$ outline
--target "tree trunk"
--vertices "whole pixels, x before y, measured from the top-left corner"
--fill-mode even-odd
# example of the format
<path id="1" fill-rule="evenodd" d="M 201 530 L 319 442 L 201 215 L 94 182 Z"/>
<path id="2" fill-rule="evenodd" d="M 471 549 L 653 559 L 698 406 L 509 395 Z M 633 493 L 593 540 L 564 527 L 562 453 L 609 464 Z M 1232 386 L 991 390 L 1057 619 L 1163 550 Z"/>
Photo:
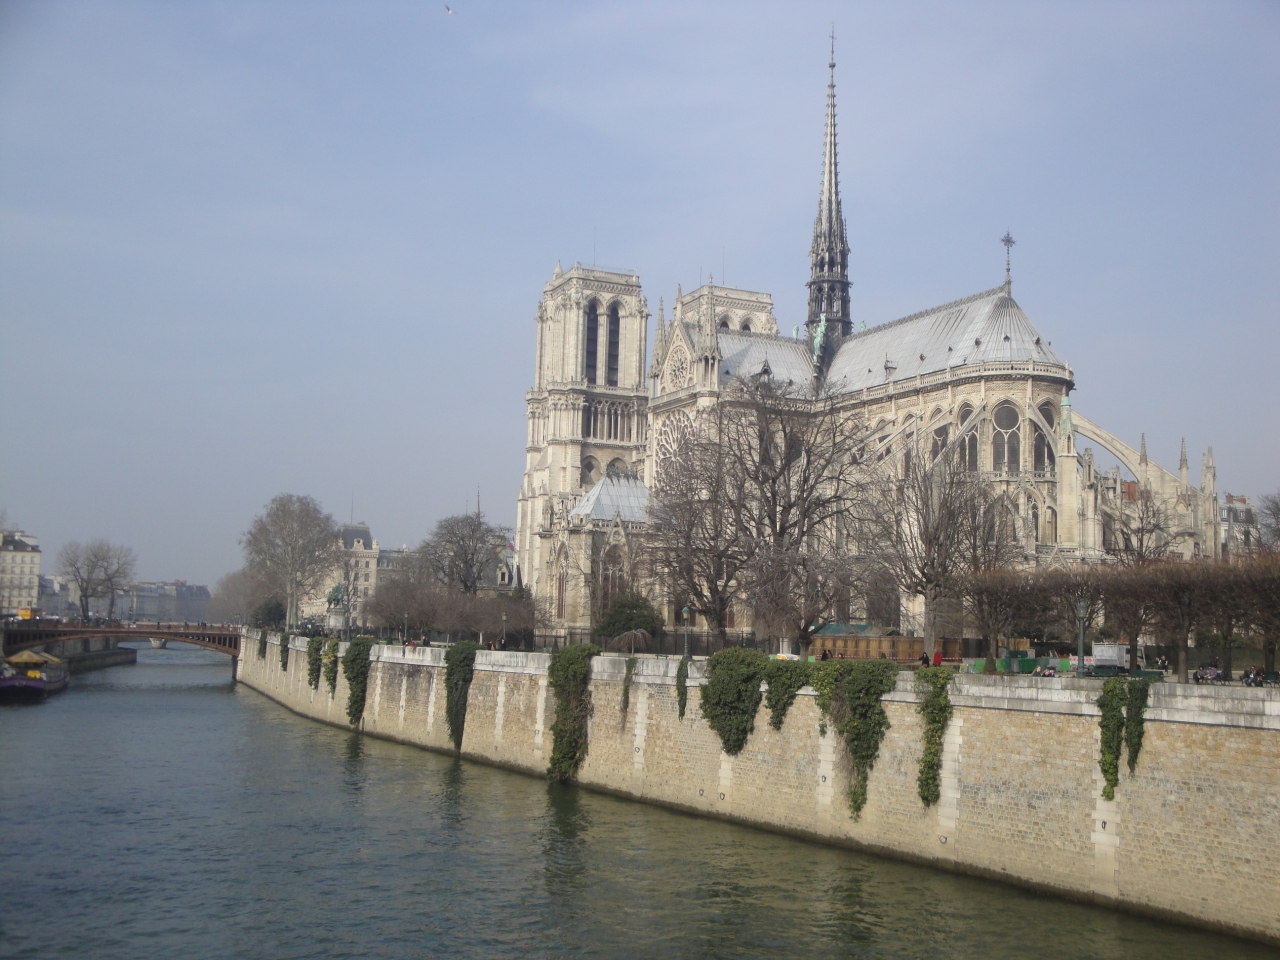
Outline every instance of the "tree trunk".
<path id="1" fill-rule="evenodd" d="M 1228 681 L 1231 681 L 1233 670 L 1233 660 L 1232 653 L 1233 643 L 1232 632 L 1226 632 L 1222 634 L 1223 650 L 1223 666 Z"/>
<path id="2" fill-rule="evenodd" d="M 1138 669 L 1138 634 L 1136 631 L 1131 633 L 1128 648 L 1128 653 L 1129 667 L 1131 671 Z"/>
<path id="3" fill-rule="evenodd" d="M 936 643 L 937 615 L 937 598 L 931 598 L 926 592 L 925 599 L 923 631 L 924 635 L 924 650 L 931 662 L 935 651 Z"/>
<path id="4" fill-rule="evenodd" d="M 985 637 L 988 643 L 988 651 L 986 659 L 984 663 L 983 673 L 994 675 L 997 671 L 996 665 L 998 658 L 998 636 Z"/>
<path id="5" fill-rule="evenodd" d="M 1183 683 L 1188 683 L 1188 635 L 1189 631 L 1183 631 L 1179 630 L 1177 638 L 1177 668 L 1178 682 Z"/>
<path id="6" fill-rule="evenodd" d="M 1264 665 L 1264 672 L 1268 674 L 1276 672 L 1276 663 L 1277 643 L 1277 639 L 1264 639 L 1263 643 Z"/>

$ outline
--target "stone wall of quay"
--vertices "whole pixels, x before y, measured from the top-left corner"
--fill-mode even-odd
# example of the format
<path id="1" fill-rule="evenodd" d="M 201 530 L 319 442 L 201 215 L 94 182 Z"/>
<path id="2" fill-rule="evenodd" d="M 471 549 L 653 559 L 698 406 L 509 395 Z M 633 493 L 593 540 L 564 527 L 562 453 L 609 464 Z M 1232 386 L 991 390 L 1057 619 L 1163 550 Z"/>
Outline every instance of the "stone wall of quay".
<path id="1" fill-rule="evenodd" d="M 807 688 L 797 697 L 780 731 L 772 730 L 763 704 L 747 746 L 736 758 L 727 756 L 698 709 L 703 662 L 691 664 L 686 715 L 679 719 L 675 681 L 678 659 L 640 658 L 623 711 L 624 658 L 600 657 L 593 662 L 589 751 L 577 779 L 588 788 L 924 863 L 1280 944 L 1280 690 L 1160 684 L 1153 685 L 1142 754 L 1133 776 L 1123 761 L 1115 801 L 1103 800 L 1096 680 L 959 676 L 952 687 L 954 715 L 945 736 L 941 802 L 926 808 L 916 794 L 922 729 L 911 675 L 905 672 L 884 702 L 891 724 L 870 779 L 868 801 L 859 820 L 850 817 L 848 759 L 835 731 L 823 735 L 814 693 Z M 547 684 L 548 655 L 482 651 L 477 655 L 461 754 L 542 777 L 550 755 L 555 699 Z M 367 734 L 452 753 L 446 725 L 443 650 L 378 646 L 374 650 L 362 728 Z M 278 640 L 272 637 L 266 657 L 258 659 L 255 640 L 247 640 L 237 679 L 307 717 L 346 727 L 347 686 L 341 675 L 334 695 L 307 686 L 305 641 L 293 640 L 287 672 L 279 669 Z"/>

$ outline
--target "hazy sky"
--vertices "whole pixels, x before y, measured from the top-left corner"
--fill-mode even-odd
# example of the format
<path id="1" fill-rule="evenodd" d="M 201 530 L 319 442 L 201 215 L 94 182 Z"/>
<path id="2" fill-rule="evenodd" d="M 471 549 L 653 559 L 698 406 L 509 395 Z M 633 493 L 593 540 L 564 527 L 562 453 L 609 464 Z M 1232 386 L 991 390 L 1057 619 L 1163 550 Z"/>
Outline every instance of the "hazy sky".
<path id="1" fill-rule="evenodd" d="M 1014 233 L 1014 297 L 1077 373 L 1076 409 L 1135 445 L 1144 430 L 1152 457 L 1174 468 L 1185 435 L 1195 483 L 1204 447 L 1214 445 L 1220 491 L 1260 493 L 1280 488 L 1280 5 L 1272 1 L 1186 3 L 544 3 L 376 3 L 0 3 L 0 505 L 53 554 L 64 541 L 102 535 L 136 547 L 141 577 L 211 582 L 240 563 L 239 534 L 275 493 L 311 493 L 339 518 L 365 519 L 384 545 L 412 544 L 480 493 L 486 513 L 511 524 L 523 466 L 524 398 L 533 376 L 534 309 L 558 258 L 638 270 L 652 309 L 705 277 L 772 293 L 783 330 L 801 322 L 820 163 L 829 28 L 836 21 L 842 188 L 850 236 L 854 318 L 874 324 L 993 286 L 1003 279 L 1002 233 Z"/>

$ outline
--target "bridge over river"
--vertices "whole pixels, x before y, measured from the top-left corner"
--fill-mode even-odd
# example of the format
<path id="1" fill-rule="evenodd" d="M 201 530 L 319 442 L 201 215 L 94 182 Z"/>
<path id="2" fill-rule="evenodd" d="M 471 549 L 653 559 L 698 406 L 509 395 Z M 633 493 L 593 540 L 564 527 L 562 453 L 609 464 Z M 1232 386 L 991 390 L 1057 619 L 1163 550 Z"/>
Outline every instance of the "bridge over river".
<path id="1" fill-rule="evenodd" d="M 149 640 L 158 646 L 171 641 L 180 641 L 216 650 L 234 657 L 239 657 L 241 642 L 241 628 L 233 625 L 179 622 L 161 623 L 106 621 L 58 621 L 33 620 L 29 621 L 7 621 L 3 626 L 3 655 L 7 657 L 27 649 L 79 640 L 109 639 L 118 642 L 124 640 Z"/>

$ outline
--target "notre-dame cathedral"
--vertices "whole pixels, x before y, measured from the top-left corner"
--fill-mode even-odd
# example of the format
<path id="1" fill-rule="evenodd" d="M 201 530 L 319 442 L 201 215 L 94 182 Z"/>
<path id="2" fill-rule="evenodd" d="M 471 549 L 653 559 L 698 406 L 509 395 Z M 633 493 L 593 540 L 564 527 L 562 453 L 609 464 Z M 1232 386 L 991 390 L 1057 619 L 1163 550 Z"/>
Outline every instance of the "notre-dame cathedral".
<path id="1" fill-rule="evenodd" d="M 1212 449 L 1203 457 L 1198 488 L 1191 484 L 1185 447 L 1176 474 L 1148 459 L 1144 439 L 1136 450 L 1072 408 L 1073 372 L 1013 299 L 1008 264 L 1003 284 L 899 319 L 855 329 L 850 309 L 849 250 L 839 191 L 834 62 L 830 64 L 820 195 L 810 251 L 807 316 L 791 337 L 780 332 L 770 294 L 706 284 L 687 294 L 678 289 L 669 319 L 660 303 L 651 362 L 645 362 L 650 314 L 638 275 L 581 266 L 555 269 L 536 310 L 535 383 L 527 395 L 526 469 L 518 500 L 516 551 L 518 575 L 546 604 L 561 635 L 582 635 L 631 575 L 631 557 L 646 525 L 656 465 L 672 452 L 733 378 L 763 375 L 794 384 L 820 384 L 839 395 L 882 445 L 912 433 L 956 448 L 969 469 L 980 470 L 1015 502 L 1017 532 L 1029 563 L 1054 564 L 1102 559 L 1126 533 L 1126 505 L 1148 488 L 1172 519 L 1179 550 L 1190 555 L 1217 556 L 1221 551 Z M 908 633 L 921 605 L 905 596 L 900 624 Z M 1092 441 L 1121 465 L 1101 470 L 1085 441 Z M 677 622 L 679 604 L 669 597 L 654 596 L 670 624 Z"/>

